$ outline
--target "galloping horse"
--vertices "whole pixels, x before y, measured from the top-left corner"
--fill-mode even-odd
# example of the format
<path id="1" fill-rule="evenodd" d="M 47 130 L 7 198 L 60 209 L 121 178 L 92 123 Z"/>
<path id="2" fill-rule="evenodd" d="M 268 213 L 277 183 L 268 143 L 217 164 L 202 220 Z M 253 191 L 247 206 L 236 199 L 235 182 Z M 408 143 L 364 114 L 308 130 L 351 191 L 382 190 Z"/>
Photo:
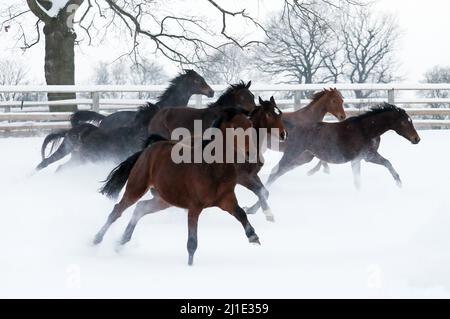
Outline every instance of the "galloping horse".
<path id="1" fill-rule="evenodd" d="M 284 125 L 289 130 L 289 138 L 286 142 L 279 145 L 279 149 L 274 149 L 269 143 L 269 146 L 272 150 L 284 152 L 283 156 L 277 166 L 280 172 L 287 168 L 287 164 L 291 158 L 297 156 L 298 149 L 301 148 L 307 135 L 306 132 L 315 124 L 322 121 L 327 113 L 330 113 L 340 120 L 346 119 L 346 115 L 343 106 L 343 99 L 341 93 L 335 89 L 326 89 L 316 93 L 312 97 L 312 101 L 305 107 L 293 112 L 286 112 L 282 114 L 282 118 Z M 259 201 L 246 210 L 248 214 L 254 214 L 263 203 Z"/>
<path id="2" fill-rule="evenodd" d="M 267 133 L 271 134 L 273 138 L 276 138 L 283 142 L 287 140 L 288 134 L 283 123 L 282 118 L 283 113 L 281 111 L 277 106 L 273 97 L 271 97 L 269 101 L 264 101 L 259 97 L 259 101 L 260 106 L 257 106 L 254 111 L 249 115 L 256 132 L 258 160 L 257 163 L 245 162 L 247 163 L 237 163 L 236 165 L 238 177 L 238 183 L 250 190 L 258 197 L 258 200 L 262 207 L 266 220 L 273 222 L 274 221 L 274 217 L 267 202 L 269 194 L 268 190 L 264 186 L 258 175 L 263 165 L 263 147 L 268 138 L 266 134 L 261 135 L 260 129 L 265 129 L 262 131 L 268 131 Z"/>
<path id="3" fill-rule="evenodd" d="M 323 119 L 328 112 L 332 114 L 340 120 L 344 120 L 346 116 L 343 106 L 343 99 L 341 93 L 335 89 L 326 90 L 326 89 L 313 95 L 312 100 L 309 105 L 295 112 L 282 114 L 289 131 L 290 137 L 287 143 L 281 144 L 280 150 L 284 152 L 283 156 L 272 172 L 269 179 L 269 185 L 296 165 L 292 164 L 300 154 L 303 146 L 307 142 L 307 138 L 315 138 L 308 134 L 311 128 L 319 122 L 323 121 Z"/>
<path id="4" fill-rule="evenodd" d="M 72 153 L 72 160 L 65 167 L 84 162 L 95 162 L 106 159 L 120 162 L 140 149 L 147 136 L 147 128 L 153 116 L 163 107 L 174 105 L 179 107 L 186 106 L 192 94 L 203 93 L 209 96 L 214 94 L 202 77 L 192 70 L 189 70 L 175 78 L 161 96 L 156 104 L 148 103 L 137 111 L 123 111 L 114 113 L 104 118 L 98 127 L 90 123 L 79 123 L 81 111 L 77 112 L 72 116 L 72 128 L 49 134 L 44 140 L 41 150 L 42 161 L 36 168 L 40 170 Z M 52 143 L 50 156 L 46 157 L 45 152 L 49 143 Z M 62 139 L 64 139 L 54 153 L 54 147 Z M 121 127 L 116 127 L 120 121 L 126 120 Z M 75 124 L 73 120 L 75 116 L 77 119 Z M 107 125 L 106 130 L 103 125 Z"/>
<path id="5" fill-rule="evenodd" d="M 192 70 L 184 70 L 184 73 L 180 74 L 170 82 L 170 86 L 165 91 L 158 99 L 156 106 L 160 108 L 173 107 L 183 107 L 187 106 L 188 102 L 192 95 L 199 94 L 209 97 L 214 97 L 214 91 L 198 73 Z M 102 115 L 96 112 L 83 110 L 75 112 L 71 118 L 72 128 L 84 122 L 99 123 L 99 127 L 107 131 L 109 131 L 120 127 L 129 126 L 133 121 L 136 115 L 136 111 L 122 111 L 116 112 L 107 116 Z"/>
<path id="6" fill-rule="evenodd" d="M 314 156 L 325 162 L 339 164 L 351 162 L 354 176 L 355 187 L 360 188 L 360 168 L 362 160 L 376 164 L 385 166 L 389 171 L 399 186 L 401 185 L 401 179 L 391 163 L 377 152 L 380 140 L 380 136 L 389 130 L 393 130 L 414 144 L 420 143 L 420 137 L 415 129 L 411 119 L 404 110 L 396 106 L 385 103 L 364 114 L 354 117 L 338 123 L 318 123 L 306 132 L 305 141 L 297 151 L 296 156 L 288 168 L 292 168 L 309 162 Z M 269 181 L 274 180 L 271 174 Z"/>
<path id="7" fill-rule="evenodd" d="M 203 161 L 199 163 L 174 163 L 171 156 L 172 150 L 178 141 L 170 141 L 158 136 L 153 135 L 149 137 L 151 145 L 144 150 L 132 156 L 112 171 L 101 192 L 109 196 L 116 196 L 127 182 L 125 193 L 110 214 L 105 224 L 97 234 L 94 240 L 94 244 L 99 244 L 112 223 L 118 219 L 124 211 L 135 203 L 152 187 L 156 190 L 152 199 L 138 203 L 123 236 L 120 244 L 123 245 L 129 241 L 137 223 L 144 216 L 173 206 L 188 209 L 188 235 L 187 248 L 189 256 L 187 264 L 192 265 L 195 252 L 197 248 L 197 228 L 199 216 L 203 209 L 210 207 L 218 207 L 228 212 L 236 218 L 242 225 L 250 243 L 259 244 L 259 240 L 244 211 L 239 205 L 234 192 L 237 181 L 236 167 L 233 163 L 219 162 L 208 164 Z M 227 109 L 222 111 L 222 116 L 214 122 L 213 126 L 221 130 L 222 136 L 226 136 L 225 132 L 227 128 L 241 128 L 246 129 L 252 126 L 251 121 L 243 114 L 241 109 Z M 253 142 L 250 136 L 240 148 L 234 140 L 223 143 L 223 154 L 225 154 L 231 142 L 235 156 L 247 154 Z"/>

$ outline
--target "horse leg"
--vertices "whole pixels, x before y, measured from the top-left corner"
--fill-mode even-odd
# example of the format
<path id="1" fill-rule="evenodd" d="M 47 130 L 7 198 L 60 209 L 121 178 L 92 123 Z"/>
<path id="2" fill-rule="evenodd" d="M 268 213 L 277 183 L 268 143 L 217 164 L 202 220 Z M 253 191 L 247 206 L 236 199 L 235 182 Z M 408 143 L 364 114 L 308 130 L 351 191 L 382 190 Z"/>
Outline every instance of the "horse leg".
<path id="1" fill-rule="evenodd" d="M 218 206 L 222 209 L 226 211 L 235 217 L 242 225 L 244 227 L 245 233 L 250 243 L 256 244 L 260 244 L 259 237 L 257 236 L 253 227 L 248 220 L 247 216 L 245 212 L 239 205 L 236 198 L 235 194 L 232 193 L 224 197 L 221 201 Z"/>
<path id="2" fill-rule="evenodd" d="M 322 166 L 323 168 L 323 172 L 326 174 L 330 174 L 330 169 L 328 163 L 321 160 L 320 160 L 318 164 L 306 174 L 309 176 L 311 176 L 315 174 L 319 171 Z"/>
<path id="3" fill-rule="evenodd" d="M 308 176 L 311 176 L 315 174 L 319 171 L 322 166 L 322 161 L 319 160 L 319 161 L 315 167 L 309 171 L 307 173 Z"/>
<path id="4" fill-rule="evenodd" d="M 285 152 L 282 158 L 276 167 L 272 171 L 267 182 L 267 185 L 271 185 L 280 177 L 289 171 L 297 167 L 307 163 L 311 161 L 314 157 L 314 155 L 308 151 L 304 151 L 298 155 L 298 153 L 293 154 L 289 154 Z"/>
<path id="5" fill-rule="evenodd" d="M 94 239 L 93 244 L 96 245 L 101 243 L 105 234 L 109 228 L 122 214 L 125 210 L 134 204 L 137 200 L 137 199 L 134 201 L 124 196 L 119 203 L 115 205 L 112 211 L 108 217 L 106 222 L 100 230 L 96 235 Z"/>
<path id="6" fill-rule="evenodd" d="M 197 237 L 198 219 L 202 209 L 194 208 L 192 208 L 188 210 L 188 235 L 187 248 L 189 256 L 188 259 L 188 265 L 191 266 L 193 265 L 193 261 L 195 252 L 198 244 Z"/>
<path id="7" fill-rule="evenodd" d="M 131 219 L 125 230 L 121 240 L 119 244 L 124 245 L 130 241 L 133 233 L 138 222 L 143 216 L 157 212 L 165 209 L 171 206 L 171 205 L 164 201 L 161 197 L 158 196 L 148 200 L 138 202 L 134 211 Z"/>
<path id="8" fill-rule="evenodd" d="M 358 191 L 361 187 L 360 170 L 361 172 L 361 160 L 358 159 L 351 162 L 351 164 L 354 180 L 354 184 L 357 190 L 358 188 Z"/>
<path id="9" fill-rule="evenodd" d="M 267 202 L 269 194 L 268 190 L 264 186 L 259 177 L 256 175 L 251 179 L 249 184 L 243 186 L 248 188 L 258 196 L 258 201 L 253 205 L 249 208 L 245 210 L 247 214 L 255 214 L 260 207 L 262 207 L 266 220 L 270 222 L 274 222 L 274 216 L 271 211 L 270 207 Z"/>
<path id="10" fill-rule="evenodd" d="M 392 165 L 391 162 L 382 156 L 377 152 L 372 152 L 365 157 L 365 161 L 380 165 L 381 165 L 387 168 L 393 177 L 396 182 L 398 187 L 402 187 L 402 182 L 399 175 Z"/>
<path id="11" fill-rule="evenodd" d="M 137 202 L 147 191 L 151 185 L 150 179 L 146 178 L 145 174 L 138 179 L 128 179 L 128 183 L 124 194 L 122 198 L 118 204 L 116 204 L 113 210 L 108 217 L 106 222 L 100 230 L 95 237 L 94 242 L 95 245 L 99 244 L 103 239 L 104 235 L 111 225 L 113 223 L 120 217 L 125 210 Z M 142 169 L 147 169 L 147 166 Z"/>
<path id="12" fill-rule="evenodd" d="M 330 170 L 329 166 L 327 162 L 322 161 L 322 165 L 324 173 L 326 174 L 330 174 Z"/>

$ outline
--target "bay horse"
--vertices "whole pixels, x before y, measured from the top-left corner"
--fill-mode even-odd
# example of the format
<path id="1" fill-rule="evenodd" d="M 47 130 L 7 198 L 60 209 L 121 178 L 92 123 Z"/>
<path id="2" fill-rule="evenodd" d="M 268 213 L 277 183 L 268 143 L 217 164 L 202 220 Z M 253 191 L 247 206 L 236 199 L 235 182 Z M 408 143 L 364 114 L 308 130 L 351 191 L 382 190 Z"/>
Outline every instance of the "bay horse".
<path id="1" fill-rule="evenodd" d="M 175 163 L 172 159 L 172 150 L 178 141 L 171 141 L 157 135 L 150 135 L 149 140 L 149 146 L 144 150 L 132 156 L 112 171 L 101 191 L 102 193 L 111 197 L 116 197 L 122 188 L 127 184 L 124 195 L 109 215 L 106 222 L 94 238 L 94 245 L 101 243 L 107 230 L 122 214 L 129 207 L 138 202 L 131 219 L 124 233 L 120 244 L 124 245 L 130 240 L 136 225 L 143 216 L 160 211 L 172 206 L 188 209 L 188 238 L 187 245 L 189 266 L 193 264 L 194 254 L 197 248 L 197 228 L 199 216 L 204 209 L 210 207 L 218 207 L 228 212 L 240 222 L 250 243 L 260 244 L 259 240 L 244 211 L 239 205 L 234 191 L 237 183 L 237 176 L 236 167 L 233 163 L 217 162 L 208 164 L 204 160 L 200 163 Z M 213 123 L 213 127 L 219 128 L 224 137 L 226 128 L 251 128 L 252 123 L 240 109 L 233 108 L 225 110 L 221 117 Z M 252 144 L 251 136 L 242 147 L 237 147 L 235 141 L 231 142 L 235 156 L 240 152 L 247 154 Z M 137 202 L 150 189 L 155 189 L 154 197 L 149 200 Z M 223 143 L 224 155 L 230 143 Z"/>
<path id="2" fill-rule="evenodd" d="M 237 182 L 251 191 L 258 197 L 258 200 L 262 207 L 265 217 L 267 221 L 274 222 L 274 216 L 267 202 L 269 194 L 268 190 L 264 186 L 258 174 L 264 164 L 263 157 L 265 142 L 269 143 L 268 137 L 270 135 L 284 143 L 288 137 L 288 133 L 282 120 L 283 113 L 277 106 L 273 96 L 268 101 L 264 101 L 259 96 L 259 104 L 250 115 L 253 127 L 257 131 L 256 140 L 258 159 L 256 163 L 250 162 L 240 163 L 236 163 L 238 178 Z"/>
<path id="3" fill-rule="evenodd" d="M 384 103 L 359 116 L 353 117 L 338 123 L 318 123 L 306 132 L 305 142 L 297 149 L 282 172 L 283 173 L 297 166 L 310 162 L 313 157 L 317 157 L 322 161 L 335 164 L 340 164 L 351 162 L 355 186 L 360 188 L 360 168 L 362 160 L 372 163 L 384 166 L 387 168 L 398 185 L 401 186 L 401 180 L 399 175 L 393 167 L 389 160 L 380 155 L 377 150 L 380 142 L 380 136 L 389 130 L 393 130 L 414 144 L 420 143 L 420 137 L 415 129 L 411 119 L 403 109 L 391 104 Z M 274 176 L 282 176 L 277 171 L 269 177 L 269 183 L 274 181 Z"/>
<path id="4" fill-rule="evenodd" d="M 154 116 L 150 122 L 148 129 L 149 134 L 156 134 L 164 137 L 170 139 L 172 131 L 177 128 L 186 128 L 193 133 L 194 127 L 194 120 L 202 120 L 202 127 L 208 128 L 219 115 L 223 108 L 234 107 L 239 107 L 250 113 L 256 106 L 253 93 L 249 89 L 251 85 L 251 80 L 246 84 L 241 81 L 241 83 L 230 85 L 227 89 L 214 103 L 209 104 L 207 108 L 203 109 L 187 108 L 168 108 L 162 109 Z"/>
<path id="5" fill-rule="evenodd" d="M 174 105 L 181 107 L 186 107 L 190 97 L 201 92 L 209 96 L 213 96 L 215 91 L 209 91 L 209 87 L 201 76 L 192 70 L 186 70 L 184 74 L 181 74 L 175 78 L 161 96 L 156 104 L 148 103 L 135 111 L 124 111 L 114 113 L 104 119 L 100 124 L 109 123 L 106 129 L 102 126 L 98 127 L 91 123 L 81 123 L 78 119 L 76 123 L 72 123 L 73 127 L 67 130 L 62 130 L 47 135 L 43 142 L 41 149 L 42 162 L 35 169 L 40 170 L 72 153 L 73 159 L 65 167 L 72 166 L 84 162 L 96 162 L 107 159 L 119 162 L 140 149 L 147 136 L 147 128 L 152 117 L 162 108 Z M 123 120 L 127 117 L 127 122 L 121 127 L 112 128 L 113 122 L 116 124 Z M 49 156 L 46 156 L 46 150 L 49 144 L 52 144 Z M 55 147 L 62 138 L 62 142 L 57 148 Z M 73 114 L 80 119 L 76 114 L 82 111 Z M 119 114 L 117 118 L 114 114 Z"/>
<path id="6" fill-rule="evenodd" d="M 214 90 L 208 85 L 203 77 L 193 70 L 184 70 L 184 73 L 181 73 L 171 81 L 169 86 L 158 99 L 156 106 L 160 108 L 173 107 L 186 107 L 192 95 L 197 94 L 204 95 L 210 98 L 214 96 Z M 82 123 L 89 122 L 93 124 L 98 124 L 98 126 L 107 131 L 121 127 L 130 125 L 133 121 L 136 115 L 136 111 L 121 111 L 105 116 L 93 111 L 82 110 L 74 113 L 71 117 L 72 128 Z"/>

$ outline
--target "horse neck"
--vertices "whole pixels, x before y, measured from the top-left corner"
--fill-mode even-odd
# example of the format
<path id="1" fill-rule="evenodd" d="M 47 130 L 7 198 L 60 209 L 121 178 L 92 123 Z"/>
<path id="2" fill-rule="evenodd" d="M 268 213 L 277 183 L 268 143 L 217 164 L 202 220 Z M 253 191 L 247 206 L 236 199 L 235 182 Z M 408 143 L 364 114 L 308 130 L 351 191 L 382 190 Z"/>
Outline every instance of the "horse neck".
<path id="1" fill-rule="evenodd" d="M 318 100 L 314 102 L 312 102 L 307 106 L 295 112 L 296 113 L 301 113 L 303 118 L 306 115 L 307 118 L 315 122 L 318 122 L 323 120 L 327 112 L 327 107 L 329 102 L 327 98 L 325 98 L 325 95 Z"/>
<path id="2" fill-rule="evenodd" d="M 208 107 L 213 109 L 216 108 L 232 107 L 236 104 L 234 100 L 231 95 L 224 95 L 226 96 L 221 96 L 218 100 L 208 106 Z"/>
<path id="3" fill-rule="evenodd" d="M 393 121 L 391 112 L 382 112 L 384 113 L 373 114 L 375 115 L 365 117 L 358 123 L 364 133 L 363 134 L 368 138 L 372 139 L 380 136 L 392 128 Z"/>
<path id="4" fill-rule="evenodd" d="M 187 106 L 188 102 L 192 95 L 191 90 L 182 82 L 174 85 L 168 88 L 161 96 L 160 100 L 155 104 L 158 106 L 164 108 L 164 107 L 183 106 Z"/>

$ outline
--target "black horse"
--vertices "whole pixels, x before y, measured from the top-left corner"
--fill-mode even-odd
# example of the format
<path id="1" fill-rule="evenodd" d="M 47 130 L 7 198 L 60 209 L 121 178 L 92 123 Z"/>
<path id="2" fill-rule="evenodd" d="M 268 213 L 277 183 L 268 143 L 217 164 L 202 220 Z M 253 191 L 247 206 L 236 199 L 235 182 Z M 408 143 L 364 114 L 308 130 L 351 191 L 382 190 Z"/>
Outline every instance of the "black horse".
<path id="1" fill-rule="evenodd" d="M 170 85 L 160 97 L 156 104 L 159 108 L 172 107 L 183 107 L 187 106 L 188 102 L 192 95 L 199 94 L 209 97 L 214 97 L 214 91 L 206 82 L 203 77 L 193 70 L 185 70 L 183 74 L 181 74 L 172 80 Z M 121 111 L 105 116 L 93 111 L 82 110 L 74 113 L 70 119 L 73 128 L 83 123 L 87 123 L 96 124 L 103 129 L 109 131 L 121 127 L 128 126 L 133 122 L 136 115 L 136 111 Z"/>
<path id="2" fill-rule="evenodd" d="M 202 77 L 192 70 L 185 70 L 185 72 L 172 80 L 169 86 L 163 93 L 156 104 L 148 103 L 137 111 L 123 111 L 114 113 L 102 119 L 99 128 L 91 123 L 82 123 L 82 121 L 95 122 L 100 114 L 90 111 L 78 111 L 72 115 L 71 121 L 73 128 L 66 130 L 61 130 L 47 135 L 41 148 L 42 162 L 37 166 L 38 171 L 61 159 L 72 152 L 74 156 L 74 162 L 87 160 L 94 161 L 107 158 L 113 160 L 117 159 L 121 160 L 129 154 L 141 149 L 141 140 L 145 140 L 147 135 L 146 129 L 152 117 L 159 109 L 171 106 L 186 107 L 190 97 L 194 94 L 204 94 L 211 97 L 215 94 Z M 51 143 L 50 155 L 46 157 L 46 148 Z M 119 122 L 123 122 L 123 126 L 117 126 Z M 55 147 L 62 140 L 58 148 Z"/>

